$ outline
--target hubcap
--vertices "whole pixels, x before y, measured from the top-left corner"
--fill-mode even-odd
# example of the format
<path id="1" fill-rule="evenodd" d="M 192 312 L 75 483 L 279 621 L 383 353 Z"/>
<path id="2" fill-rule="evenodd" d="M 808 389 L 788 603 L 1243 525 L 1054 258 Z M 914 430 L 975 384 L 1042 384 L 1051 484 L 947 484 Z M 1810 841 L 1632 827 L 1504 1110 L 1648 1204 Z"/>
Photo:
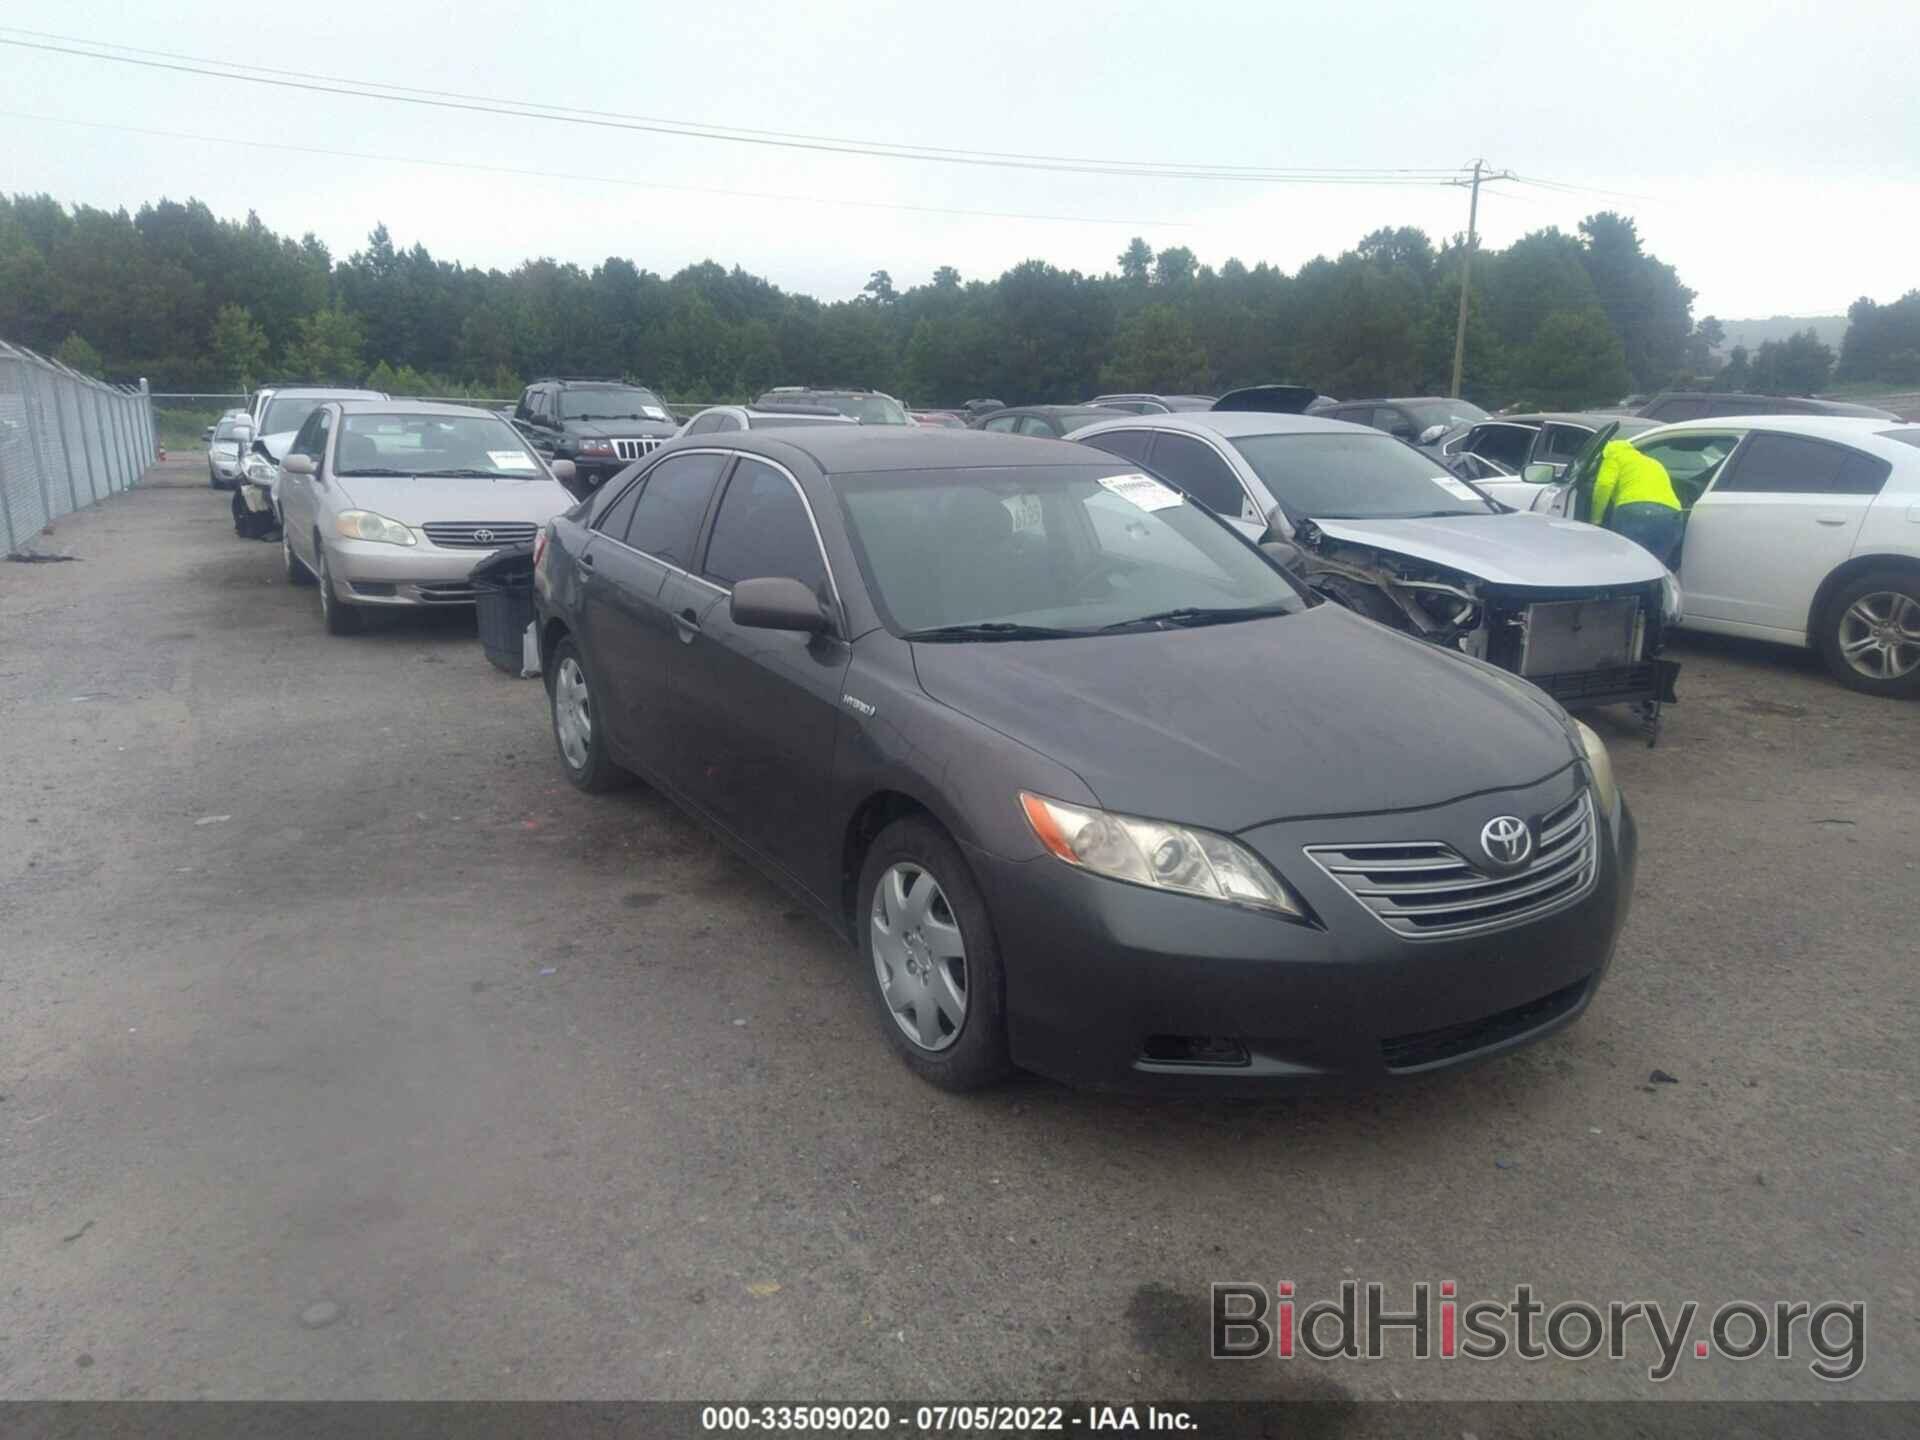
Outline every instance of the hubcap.
<path id="1" fill-rule="evenodd" d="M 882 876 L 875 895 L 870 919 L 872 951 L 877 978 L 889 1009 L 903 1033 L 921 1049 L 934 1052 L 946 1049 L 957 1040 L 966 1019 L 969 990 L 964 944 L 957 918 L 933 874 L 908 861 L 890 867 Z"/>
<path id="2" fill-rule="evenodd" d="M 1873 592 L 1857 599 L 1842 616 L 1839 629 L 1839 649 L 1851 667 L 1865 677 L 1878 680 L 1900 679 L 1920 668 L 1920 601 L 1900 592 Z"/>
<path id="3" fill-rule="evenodd" d="M 584 767 L 587 762 L 592 736 L 590 696 L 583 671 L 575 658 L 570 655 L 563 659 L 556 674 L 553 696 L 554 727 L 559 746 L 567 763 L 576 770 Z"/>

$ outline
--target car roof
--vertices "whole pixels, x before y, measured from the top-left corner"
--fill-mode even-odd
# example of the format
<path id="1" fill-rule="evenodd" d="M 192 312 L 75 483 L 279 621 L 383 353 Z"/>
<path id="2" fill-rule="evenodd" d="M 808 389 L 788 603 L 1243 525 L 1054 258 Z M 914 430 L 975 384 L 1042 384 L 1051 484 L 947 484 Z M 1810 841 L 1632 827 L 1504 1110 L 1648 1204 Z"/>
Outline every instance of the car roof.
<path id="1" fill-rule="evenodd" d="M 683 448 L 724 447 L 788 463 L 797 454 L 828 475 L 872 472 L 1086 465 L 1112 468 L 1116 457 L 1065 441 L 980 431 L 930 427 L 822 425 L 688 437 Z"/>
<path id="2" fill-rule="evenodd" d="M 505 422 L 500 412 L 478 405 L 403 399 L 353 399 L 340 399 L 341 412 L 346 415 L 368 414 L 467 417 L 481 416 Z"/>
<path id="3" fill-rule="evenodd" d="M 1579 425 L 1596 430 L 1617 422 L 1623 434 L 1636 434 L 1662 423 L 1642 417 L 1614 412 L 1525 412 L 1508 414 L 1491 414 L 1483 420 L 1464 422 L 1456 428 L 1462 430 L 1488 424 L 1507 423 L 1530 424 L 1566 423 Z"/>
<path id="4" fill-rule="evenodd" d="M 1790 414 L 1773 416 L 1745 415 L 1726 417 L 1705 417 L 1662 424 L 1634 436 L 1638 440 L 1656 439 L 1670 433 L 1760 430 L 1839 442 L 1904 460 L 1920 452 L 1912 446 L 1885 437 L 1888 431 L 1920 428 L 1920 424 L 1854 416 Z"/>
<path id="5" fill-rule="evenodd" d="M 1385 434 L 1369 426 L 1314 415 L 1244 411 L 1200 411 L 1168 414 L 1117 416 L 1112 421 L 1102 421 L 1074 432 L 1076 436 L 1139 428 L 1197 433 L 1213 433 L 1230 438 L 1266 434 Z"/>
<path id="6" fill-rule="evenodd" d="M 325 400 L 385 400 L 389 397 L 383 392 L 368 389 L 347 387 L 323 387 L 291 386 L 275 389 L 271 392 L 274 398 L 317 398 Z"/>

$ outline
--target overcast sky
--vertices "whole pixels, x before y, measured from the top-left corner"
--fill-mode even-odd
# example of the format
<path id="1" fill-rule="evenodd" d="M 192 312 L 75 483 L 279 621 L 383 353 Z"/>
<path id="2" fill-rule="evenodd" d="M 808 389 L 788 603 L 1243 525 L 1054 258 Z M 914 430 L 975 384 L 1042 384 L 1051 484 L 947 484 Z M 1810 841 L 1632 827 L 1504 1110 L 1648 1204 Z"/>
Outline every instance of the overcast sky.
<path id="1" fill-rule="evenodd" d="M 1486 159 L 1518 174 L 1637 198 L 1501 184 L 1482 194 L 1482 238 L 1489 246 L 1608 207 L 1635 215 L 1645 243 L 1699 292 L 1695 313 L 1737 317 L 1838 312 L 1862 293 L 1885 302 L 1920 284 L 1920 86 L 1914 85 L 1911 0 L 1806 3 L 1386 4 L 1296 12 L 1275 3 L 1147 4 L 778 4 L 333 0 L 317 7 L 66 2 L 0 7 L 0 26 L 370 81 L 726 126 L 997 152 L 1242 166 L 1430 168 Z M 708 257 L 827 299 L 850 296 L 880 267 L 904 290 L 944 263 L 984 279 L 1029 256 L 1089 272 L 1107 270 L 1129 237 L 1291 269 L 1383 225 L 1416 224 L 1436 237 L 1465 229 L 1466 192 L 1439 186 L 1364 187 L 1128 178 L 860 157 L 463 113 L 190 75 L 0 46 L 0 188 L 109 207 L 196 196 L 227 217 L 254 210 L 277 231 L 315 233 L 342 259 L 382 220 L 399 244 L 424 243 L 436 257 L 505 268 L 536 254 L 590 265 L 616 253 L 663 274 Z M 543 172 L 515 175 L 263 149 L 266 143 Z M 822 203 L 828 199 L 1059 218 L 1001 218 Z M 21 114 L 206 137 L 174 138 L 16 118 Z M 617 181 L 790 196 L 772 201 Z"/>

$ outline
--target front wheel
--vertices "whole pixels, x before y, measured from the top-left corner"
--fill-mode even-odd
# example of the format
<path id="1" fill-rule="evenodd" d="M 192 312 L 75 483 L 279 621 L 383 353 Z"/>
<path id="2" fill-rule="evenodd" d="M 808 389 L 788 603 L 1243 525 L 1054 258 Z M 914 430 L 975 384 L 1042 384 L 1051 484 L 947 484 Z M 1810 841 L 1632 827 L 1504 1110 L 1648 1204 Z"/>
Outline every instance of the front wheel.
<path id="1" fill-rule="evenodd" d="M 363 629 L 364 618 L 359 608 L 338 599 L 325 548 L 317 546 L 317 556 L 319 564 L 318 583 L 323 620 L 329 635 L 344 636 L 358 634 Z"/>
<path id="2" fill-rule="evenodd" d="M 959 1092 L 980 1088 L 1003 1079 L 1011 1070 L 1004 1015 L 1002 968 L 986 905 L 955 843 L 928 819 L 906 818 L 891 824 L 876 839 L 863 865 L 856 916 L 862 954 L 887 1039 L 912 1071 L 939 1088 Z"/>
<path id="3" fill-rule="evenodd" d="M 1844 685 L 1861 692 L 1893 698 L 1905 698 L 1920 694 L 1920 576 L 1895 572 L 1879 572 L 1866 574 L 1842 587 L 1825 610 L 1818 638 L 1821 652 L 1831 673 Z"/>

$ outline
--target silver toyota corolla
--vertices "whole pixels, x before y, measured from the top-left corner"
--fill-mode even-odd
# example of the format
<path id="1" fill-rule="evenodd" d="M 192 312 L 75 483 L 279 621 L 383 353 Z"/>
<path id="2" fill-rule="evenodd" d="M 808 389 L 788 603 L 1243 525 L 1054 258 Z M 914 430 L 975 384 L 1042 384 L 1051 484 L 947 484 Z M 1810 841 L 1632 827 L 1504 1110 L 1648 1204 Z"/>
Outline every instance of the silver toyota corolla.
<path id="1" fill-rule="evenodd" d="M 297 433 L 281 465 L 280 498 L 284 514 L 283 547 L 288 577 L 295 584 L 319 582 L 323 615 L 332 634 L 357 631 L 364 607 L 469 604 L 477 597 L 469 576 L 476 563 L 503 546 L 531 542 L 541 525 L 575 503 L 561 482 L 571 476 L 569 462 L 545 463 L 501 417 L 466 406 L 403 401 L 335 401 L 317 407 Z"/>

